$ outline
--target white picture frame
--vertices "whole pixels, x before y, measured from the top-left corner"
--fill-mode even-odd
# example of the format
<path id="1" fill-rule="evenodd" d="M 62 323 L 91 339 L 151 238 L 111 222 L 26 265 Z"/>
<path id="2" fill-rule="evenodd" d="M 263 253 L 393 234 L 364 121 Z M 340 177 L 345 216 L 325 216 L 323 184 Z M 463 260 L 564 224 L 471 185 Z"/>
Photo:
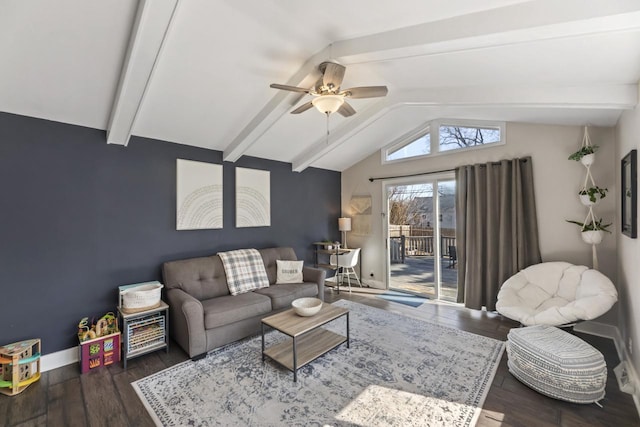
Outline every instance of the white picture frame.
<path id="1" fill-rule="evenodd" d="M 176 230 L 219 229 L 223 228 L 223 165 L 181 159 L 177 159 L 176 168 Z"/>
<path id="2" fill-rule="evenodd" d="M 263 170 L 236 167 L 236 227 L 238 228 L 270 226 L 270 172 Z"/>

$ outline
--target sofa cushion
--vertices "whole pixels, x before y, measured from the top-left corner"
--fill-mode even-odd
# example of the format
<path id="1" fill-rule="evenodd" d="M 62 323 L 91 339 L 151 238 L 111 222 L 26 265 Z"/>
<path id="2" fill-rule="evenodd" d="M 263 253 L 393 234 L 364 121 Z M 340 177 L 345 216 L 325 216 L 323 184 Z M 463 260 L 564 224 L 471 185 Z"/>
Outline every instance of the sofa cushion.
<path id="1" fill-rule="evenodd" d="M 253 317 L 258 315 L 271 313 L 272 308 L 271 301 L 268 297 L 252 292 L 232 296 L 231 295 L 214 298 L 202 301 L 204 316 L 205 328 L 210 329 L 234 323 L 238 321 Z"/>
<path id="2" fill-rule="evenodd" d="M 163 265 L 163 272 L 164 284 L 167 289 L 179 288 L 199 300 L 203 300 L 220 296 L 229 295 L 229 291 L 227 285 L 226 277 L 222 263 L 218 256 L 205 257 L 188 259 L 166 262 Z"/>
<path id="3" fill-rule="evenodd" d="M 294 261 L 276 260 L 277 268 L 277 277 L 276 284 L 299 283 L 303 283 L 303 261 Z"/>
<path id="4" fill-rule="evenodd" d="M 271 285 L 275 284 L 277 279 L 277 269 L 276 260 L 287 260 L 296 261 L 297 259 L 295 252 L 291 247 L 278 247 L 274 248 L 258 249 L 263 259 L 268 278 Z"/>
<path id="5" fill-rule="evenodd" d="M 318 293 L 318 285 L 315 283 L 301 283 L 297 284 L 279 284 L 273 285 L 267 288 L 256 290 L 255 293 L 268 296 L 271 300 L 271 304 L 274 310 L 290 307 L 292 301 L 298 298 L 307 297 L 316 297 Z"/>

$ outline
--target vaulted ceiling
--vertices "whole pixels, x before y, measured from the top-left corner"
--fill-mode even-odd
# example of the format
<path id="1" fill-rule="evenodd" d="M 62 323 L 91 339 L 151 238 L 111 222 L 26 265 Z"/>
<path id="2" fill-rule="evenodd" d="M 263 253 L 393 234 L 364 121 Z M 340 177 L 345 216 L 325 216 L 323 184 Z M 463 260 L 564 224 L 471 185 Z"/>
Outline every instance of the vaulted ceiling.
<path id="1" fill-rule="evenodd" d="M 108 130 L 105 143 L 127 144 L 131 134 L 222 151 L 224 160 L 233 161 L 246 155 L 288 162 L 299 172 L 309 166 L 342 171 L 419 125 L 435 118 L 475 119 L 559 124 L 613 126 L 623 110 L 637 106 L 640 75 L 640 2 L 633 0 L 375 0 L 327 0 L 320 2 L 285 0 L 113 0 L 0 0 L 0 111 Z M 347 118 L 332 113 L 328 140 L 326 117 L 314 109 L 296 116 L 288 113 L 310 97 L 269 88 L 270 82 L 309 87 L 318 79 L 317 65 L 329 59 L 347 67 L 343 87 L 385 85 L 390 89 L 387 98 L 350 100 L 357 113 Z"/>

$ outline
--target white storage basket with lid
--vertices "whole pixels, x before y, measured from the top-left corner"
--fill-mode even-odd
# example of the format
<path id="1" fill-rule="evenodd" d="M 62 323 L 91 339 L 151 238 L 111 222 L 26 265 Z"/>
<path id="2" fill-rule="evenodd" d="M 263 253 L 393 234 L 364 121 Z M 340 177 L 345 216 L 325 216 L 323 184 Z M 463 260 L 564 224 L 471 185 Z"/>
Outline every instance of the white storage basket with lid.
<path id="1" fill-rule="evenodd" d="M 119 286 L 120 300 L 120 308 L 123 313 L 135 313 L 144 311 L 159 307 L 161 300 L 161 291 L 164 285 L 156 281 L 148 282 L 124 286 Z"/>

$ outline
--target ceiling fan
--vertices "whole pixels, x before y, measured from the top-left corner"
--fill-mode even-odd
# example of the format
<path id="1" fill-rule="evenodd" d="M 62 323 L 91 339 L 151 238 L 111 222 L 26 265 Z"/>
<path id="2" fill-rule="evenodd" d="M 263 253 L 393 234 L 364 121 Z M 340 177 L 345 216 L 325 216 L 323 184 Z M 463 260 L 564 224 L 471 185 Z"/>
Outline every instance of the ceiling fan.
<path id="1" fill-rule="evenodd" d="M 330 62 L 323 62 L 318 67 L 322 75 L 316 83 L 313 88 L 309 89 L 293 86 L 272 83 L 269 87 L 283 90 L 306 93 L 316 97 L 311 101 L 306 103 L 291 111 L 291 114 L 299 114 L 315 106 L 321 112 L 328 115 L 337 112 L 343 116 L 348 117 L 356 113 L 355 109 L 350 104 L 345 101 L 345 98 L 368 98 L 383 97 L 387 95 L 388 91 L 387 86 L 369 86 L 357 87 L 341 90 L 340 86 L 344 77 L 346 67 L 336 63 Z"/>

